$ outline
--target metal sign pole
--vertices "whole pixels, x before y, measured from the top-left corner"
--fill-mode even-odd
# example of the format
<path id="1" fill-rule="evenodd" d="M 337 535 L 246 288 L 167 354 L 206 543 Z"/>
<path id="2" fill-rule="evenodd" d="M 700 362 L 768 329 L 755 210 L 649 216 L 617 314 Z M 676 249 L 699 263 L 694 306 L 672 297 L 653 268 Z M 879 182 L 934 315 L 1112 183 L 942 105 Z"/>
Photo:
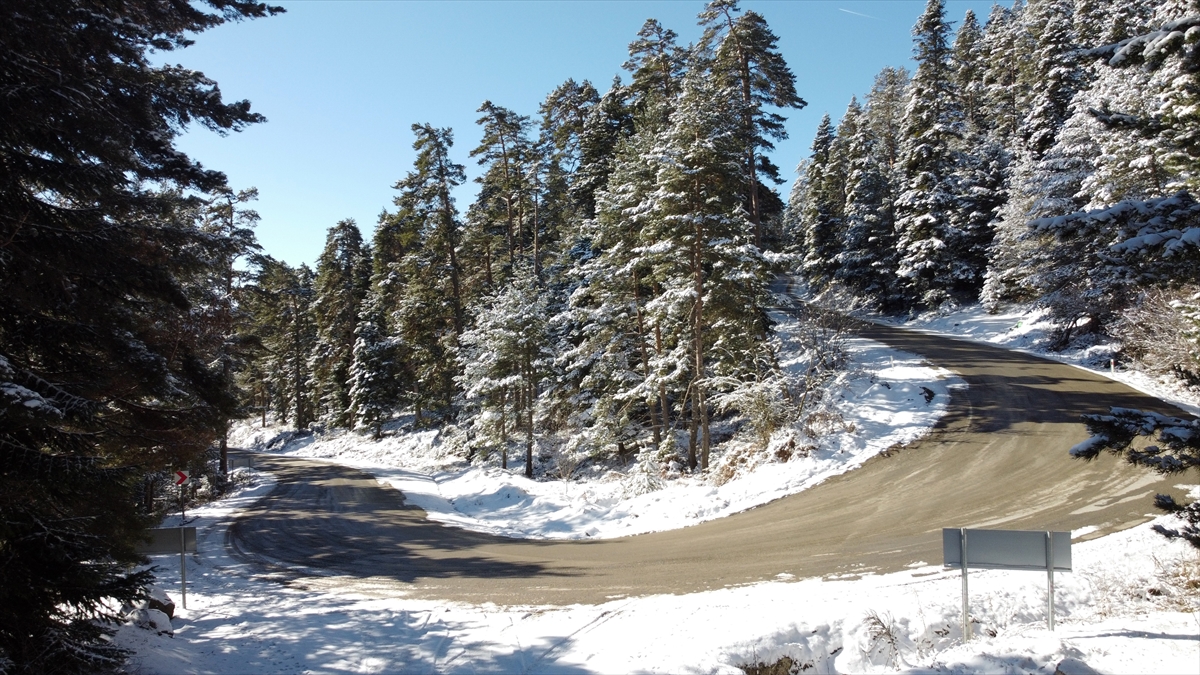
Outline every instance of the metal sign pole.
<path id="1" fill-rule="evenodd" d="M 180 556 L 181 578 L 181 597 L 183 610 L 187 608 L 186 601 L 186 559 L 185 555 L 186 545 L 186 528 L 180 527 Z"/>
<path id="2" fill-rule="evenodd" d="M 1048 576 L 1047 619 L 1047 626 L 1050 631 L 1055 631 L 1054 616 L 1054 563 L 1053 536 L 1051 532 L 1047 530 L 1046 535 L 1046 564 Z"/>
<path id="3" fill-rule="evenodd" d="M 963 636 L 964 642 L 969 641 L 972 636 L 972 631 L 969 616 L 968 585 L 968 545 L 966 528 L 960 529 L 961 543 L 961 562 L 962 584 L 962 608 Z"/>

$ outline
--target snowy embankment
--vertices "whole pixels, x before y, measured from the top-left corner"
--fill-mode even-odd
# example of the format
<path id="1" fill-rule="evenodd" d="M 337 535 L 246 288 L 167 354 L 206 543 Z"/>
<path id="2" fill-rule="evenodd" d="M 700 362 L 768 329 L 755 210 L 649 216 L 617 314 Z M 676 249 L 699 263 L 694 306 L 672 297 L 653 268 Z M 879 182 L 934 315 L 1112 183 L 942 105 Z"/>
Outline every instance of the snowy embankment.
<path id="1" fill-rule="evenodd" d="M 680 596 L 653 596 L 566 607 L 497 607 L 397 598 L 394 586 L 326 577 L 283 583 L 263 579 L 224 553 L 224 532 L 230 516 L 270 489 L 270 477 L 251 473 L 259 483 L 224 500 L 188 513 L 200 530 L 200 553 L 189 556 L 189 609 L 176 613 L 174 638 L 125 625 L 117 642 L 136 651 L 134 673 L 388 673 L 392 672 L 665 673 L 741 673 L 744 666 L 790 659 L 796 672 L 1044 673 L 1200 673 L 1200 557 L 1186 544 L 1156 535 L 1150 523 L 1098 539 L 1074 542 L 1074 572 L 1056 574 L 1056 632 L 1045 629 L 1046 577 L 1041 573 L 981 571 L 971 573 L 971 604 L 976 639 L 961 642 L 961 577 L 929 561 L 915 563 L 912 570 L 851 580 L 791 579 Z M 271 451 L 326 458 L 365 468 L 400 488 L 438 520 L 474 529 L 528 537 L 613 536 L 686 525 L 740 510 L 848 470 L 883 449 L 919 436 L 939 415 L 953 380 L 874 343 L 852 341 L 855 365 L 838 381 L 834 407 L 844 426 L 825 435 L 810 456 L 748 469 L 722 486 L 682 477 L 665 489 L 639 495 L 628 478 L 606 470 L 581 474 L 576 482 L 535 482 L 491 468 L 470 468 L 443 454 L 434 431 L 404 433 L 374 444 L 354 434 L 278 439 Z M 1048 326 L 1037 314 L 991 315 L 972 310 L 912 322 L 927 329 L 1035 351 Z M 162 587 L 177 598 L 178 555 L 154 557 Z M 241 442 L 267 444 L 274 431 L 244 428 Z M 1152 378 L 1132 384 L 1154 392 Z M 1096 354 L 1071 357 L 1086 365 Z"/>

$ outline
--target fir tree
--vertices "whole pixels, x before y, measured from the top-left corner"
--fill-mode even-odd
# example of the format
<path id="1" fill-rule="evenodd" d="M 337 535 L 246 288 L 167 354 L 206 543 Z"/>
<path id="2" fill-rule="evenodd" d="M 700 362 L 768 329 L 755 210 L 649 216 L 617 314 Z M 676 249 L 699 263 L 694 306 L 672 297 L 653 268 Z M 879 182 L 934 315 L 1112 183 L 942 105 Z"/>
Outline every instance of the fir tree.
<path id="1" fill-rule="evenodd" d="M 316 326 L 317 340 L 310 359 L 313 387 L 321 420 L 333 426 L 350 427 L 353 423 L 350 413 L 349 376 L 353 359 L 354 335 L 362 302 L 368 289 L 371 269 L 370 252 L 353 220 L 344 220 L 328 230 L 324 249 L 318 260 L 316 274 L 313 284 L 314 293 L 312 310 Z"/>
<path id="2" fill-rule="evenodd" d="M 886 161 L 880 150 L 881 143 L 868 123 L 868 113 L 857 111 L 853 104 L 847 114 L 861 116 L 851 135 L 844 140 L 846 156 L 846 191 L 844 232 L 841 251 L 837 254 L 835 278 L 877 307 L 886 306 L 893 269 L 890 256 L 894 249 L 893 223 L 891 218 L 890 193 Z"/>
<path id="3" fill-rule="evenodd" d="M 142 560 L 133 550 L 149 521 L 138 514 L 136 490 L 145 474 L 192 462 L 216 439 L 223 388 L 203 359 L 205 348 L 189 330 L 188 283 L 212 274 L 211 260 L 228 241 L 199 231 L 192 216 L 199 204 L 185 194 L 214 192 L 226 186 L 223 174 L 203 168 L 176 149 L 174 141 L 189 121 L 219 131 L 237 130 L 263 119 L 245 101 L 225 102 L 216 84 L 198 72 L 178 66 L 152 66 L 149 51 L 167 52 L 190 44 L 190 35 L 228 21 L 264 16 L 281 10 L 250 2 L 157 3 L 131 0 L 118 4 L 88 2 L 0 4 L 0 87 L 5 91 L 0 142 L 0 240 L 4 241 L 0 284 L 0 506 L 0 664 L 11 673 L 92 673 L 119 670 L 124 654 L 106 639 L 116 606 L 140 595 L 151 573 L 129 571 Z"/>
<path id="4" fill-rule="evenodd" d="M 806 197 L 802 208 L 803 248 L 804 255 L 802 267 L 806 279 L 816 287 L 823 287 L 832 279 L 835 269 L 835 258 L 841 246 L 840 238 L 845 196 L 843 189 L 846 176 L 840 172 L 834 153 L 835 131 L 830 117 L 826 113 L 819 124 L 812 146 L 812 154 L 806 170 L 805 180 L 807 185 Z"/>
<path id="5" fill-rule="evenodd" d="M 962 112 L 956 95 L 948 41 L 950 28 L 945 18 L 944 0 L 930 0 L 914 29 L 915 51 L 918 66 L 912 80 L 911 98 L 904 123 L 905 142 L 902 151 L 902 163 L 906 177 L 904 190 L 897 202 L 897 245 L 899 253 L 898 275 L 905 280 L 911 303 L 935 307 L 951 298 L 955 285 L 953 262 L 959 252 L 953 248 L 952 235 L 945 230 L 956 206 L 957 187 L 953 175 L 960 161 L 956 146 L 963 133 Z"/>
<path id="6" fill-rule="evenodd" d="M 356 339 L 353 350 L 353 360 L 350 372 L 350 416 L 358 426 L 371 429 L 374 439 L 382 437 L 382 425 L 389 419 L 398 397 L 396 386 L 395 341 L 387 336 L 385 314 L 382 307 L 382 300 L 378 294 L 370 292 L 364 302 L 361 316 L 355 331 Z"/>

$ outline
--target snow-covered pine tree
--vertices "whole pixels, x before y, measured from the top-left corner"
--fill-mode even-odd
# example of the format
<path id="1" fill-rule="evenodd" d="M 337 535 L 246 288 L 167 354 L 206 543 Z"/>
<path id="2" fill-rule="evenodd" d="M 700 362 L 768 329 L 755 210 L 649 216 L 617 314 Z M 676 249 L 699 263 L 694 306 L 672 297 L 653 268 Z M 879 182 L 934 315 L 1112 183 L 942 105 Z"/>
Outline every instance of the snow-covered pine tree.
<path id="1" fill-rule="evenodd" d="M 478 409 L 473 421 L 476 437 L 487 448 L 500 450 L 502 468 L 507 468 L 509 435 L 522 428 L 525 436 L 525 475 L 532 478 L 537 406 L 544 389 L 543 380 L 554 359 L 549 347 L 546 322 L 546 299 L 531 268 L 519 264 L 511 281 L 492 295 L 483 297 L 474 310 L 474 326 L 463 333 L 461 340 L 464 353 L 462 373 L 458 379 L 467 401 Z"/>
<path id="2" fill-rule="evenodd" d="M 688 465 L 707 469 L 711 444 L 708 394 L 714 377 L 738 379 L 757 366 L 766 328 L 762 304 L 765 294 L 765 272 L 744 207 L 744 177 L 733 158 L 745 157 L 741 133 L 746 115 L 739 109 L 740 91 L 729 88 L 727 80 L 710 76 L 708 54 L 700 50 L 694 56 L 669 128 L 661 138 L 652 216 L 641 234 L 653 248 L 646 253 L 657 295 L 647 304 L 656 325 L 678 324 L 684 318 L 687 331 L 677 338 L 676 349 L 653 358 L 675 363 L 663 370 L 685 369 L 691 372 L 685 396 L 690 404 Z M 686 352 L 686 363 L 675 361 Z"/>
<path id="3" fill-rule="evenodd" d="M 369 289 L 371 272 L 371 249 L 364 244 L 360 231 L 351 218 L 339 222 L 328 230 L 324 249 L 317 262 L 312 310 L 316 326 L 317 340 L 310 358 L 311 380 L 320 419 L 331 426 L 350 427 L 353 423 L 350 413 L 349 374 L 352 363 L 355 334 L 362 301 Z"/>
<path id="4" fill-rule="evenodd" d="M 590 219 L 596 216 L 596 192 L 604 187 L 614 169 L 614 158 L 619 141 L 633 134 L 633 116 L 629 99 L 631 91 L 620 83 L 619 77 L 615 77 L 611 87 L 588 112 L 579 136 L 579 164 L 572 177 L 569 190 L 581 218 Z"/>
<path id="5" fill-rule="evenodd" d="M 947 230 L 957 205 L 958 188 L 955 173 L 961 161 L 958 149 L 964 130 L 962 112 L 955 89 L 954 73 L 951 62 L 950 27 L 946 20 L 944 0 L 928 0 L 925 10 L 913 30 L 917 68 L 912 80 L 909 103 L 904 122 L 904 142 L 901 152 L 901 161 L 905 174 L 904 188 L 897 201 L 897 222 L 898 274 L 904 282 L 910 305 L 935 307 L 952 298 L 956 285 L 954 262 L 962 252 L 954 249 L 953 237 Z"/>
<path id="6" fill-rule="evenodd" d="M 449 411 L 456 393 L 453 379 L 457 372 L 457 341 L 466 326 L 465 305 L 478 290 L 472 290 L 466 280 L 468 275 L 460 255 L 462 229 L 451 191 L 465 181 L 464 167 L 452 161 L 449 154 L 453 144 L 453 132 L 426 124 L 413 124 L 415 157 L 413 169 L 393 186 L 399 193 L 392 199 L 397 211 L 383 214 L 374 237 L 374 269 L 372 287 L 384 309 L 387 321 L 379 326 L 395 344 L 397 396 L 413 406 L 418 423 L 423 423 L 425 411 Z"/>
<path id="7" fill-rule="evenodd" d="M 745 206 L 753 229 L 753 243 L 763 249 L 763 219 L 780 212 L 782 204 L 775 192 L 761 183 L 763 178 L 776 184 L 782 183 L 778 169 L 764 153 L 775 148 L 772 141 L 787 139 L 783 116 L 765 108 L 802 108 L 807 104 L 795 91 L 795 78 L 776 46 L 778 40 L 762 15 L 752 10 L 739 15 L 738 0 L 711 0 L 699 17 L 704 32 L 698 48 L 712 51 L 711 73 L 726 87 L 740 95 L 742 120 L 741 139 L 744 157 Z"/>
<path id="8" fill-rule="evenodd" d="M 656 187 L 657 164 L 655 148 L 664 125 L 659 111 L 649 108 L 637 114 L 638 133 L 619 142 L 607 186 L 597 193 L 597 215 L 588 228 L 587 239 L 595 253 L 581 260 L 575 273 L 580 281 L 570 298 L 569 314 L 579 336 L 559 357 L 570 383 L 566 388 L 555 387 L 555 397 L 572 397 L 576 403 L 571 426 L 579 430 L 571 444 L 589 446 L 593 452 L 602 448 L 628 449 L 641 444 L 647 426 L 652 431 L 652 449 L 657 450 L 662 441 L 662 431 L 670 418 L 667 396 L 679 383 L 663 381 L 651 364 L 651 354 L 659 353 L 664 339 L 661 325 L 653 323 L 646 306 L 654 288 L 644 246 L 654 245 L 643 234 L 653 216 L 652 202 Z"/>
<path id="9" fill-rule="evenodd" d="M 805 178 L 806 190 L 800 218 L 803 244 L 801 269 L 804 276 L 814 288 L 824 288 L 834 276 L 836 257 L 841 247 L 840 235 L 843 228 L 843 219 L 846 176 L 839 172 L 839 165 L 834 154 L 835 131 L 830 117 L 826 113 L 819 124 L 811 147 L 812 153 L 806 168 Z"/>
<path id="10" fill-rule="evenodd" d="M 836 279 L 847 286 L 854 294 L 876 308 L 884 308 L 891 293 L 890 288 L 894 279 L 892 264 L 894 248 L 894 227 L 891 217 L 891 199 L 888 168 L 880 148 L 882 144 L 869 123 L 868 111 L 857 113 L 853 104 L 846 114 L 862 115 L 851 136 L 839 138 L 846 146 L 846 191 L 844 233 L 836 260 Z"/>
<path id="11" fill-rule="evenodd" d="M 605 174 L 603 164 L 607 163 L 603 135 L 609 126 L 602 121 L 608 113 L 596 111 L 601 104 L 601 96 L 587 80 L 580 84 L 569 80 L 549 94 L 539 109 L 541 119 L 537 158 L 530 169 L 534 188 L 539 251 L 557 247 L 562 242 L 578 242 L 582 220 L 594 216 L 594 186 Z M 542 262 L 539 256 L 535 256 L 535 272 L 541 277 Z M 577 186 L 581 178 L 588 186 L 581 189 Z M 610 111 L 613 102 L 611 96 L 607 102 Z"/>
<path id="12" fill-rule="evenodd" d="M 629 88 L 632 107 L 643 114 L 652 106 L 664 116 L 659 121 L 665 120 L 679 91 L 686 68 L 686 51 L 676 44 L 677 35 L 675 31 L 665 28 L 655 19 L 648 19 L 639 30 L 637 37 L 628 47 L 629 57 L 622 67 L 631 73 L 632 79 Z"/>
<path id="13" fill-rule="evenodd" d="M 487 231 L 502 228 L 507 249 L 508 267 L 512 268 L 517 258 L 525 256 L 529 187 L 525 182 L 527 153 L 530 142 L 528 136 L 529 118 L 486 100 L 478 110 L 482 115 L 476 122 L 482 127 L 483 137 L 479 145 L 469 155 L 478 158 L 478 163 L 485 168 L 483 174 L 475 179 L 480 186 L 480 191 L 468 217 L 469 226 Z M 489 276 L 496 280 L 490 258 L 497 252 L 488 250 Z"/>
<path id="14" fill-rule="evenodd" d="M 386 334 L 387 323 L 382 298 L 377 292 L 371 291 L 364 300 L 358 324 L 355 330 L 356 339 L 353 349 L 353 359 L 349 374 L 350 418 L 357 427 L 370 429 L 374 439 L 382 438 L 382 426 L 390 418 L 399 398 L 397 386 L 396 340 Z"/>

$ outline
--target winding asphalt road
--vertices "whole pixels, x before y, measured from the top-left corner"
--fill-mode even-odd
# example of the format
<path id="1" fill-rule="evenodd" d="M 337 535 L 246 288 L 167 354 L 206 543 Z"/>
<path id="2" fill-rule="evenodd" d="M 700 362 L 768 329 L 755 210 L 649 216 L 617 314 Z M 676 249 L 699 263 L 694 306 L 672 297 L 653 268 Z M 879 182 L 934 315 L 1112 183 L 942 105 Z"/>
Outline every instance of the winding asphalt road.
<path id="1" fill-rule="evenodd" d="M 733 516 L 679 530 L 600 541 L 536 541 L 511 539 L 464 531 L 427 520 L 421 509 L 405 504 L 403 495 L 359 470 L 311 460 L 258 454 L 255 465 L 276 475 L 278 486 L 231 525 L 227 542 L 234 555 L 262 570 L 293 578 L 332 576 L 330 583 L 369 586 L 407 595 L 509 605 L 592 603 L 629 595 L 685 593 L 773 579 L 782 573 L 802 577 L 898 571 L 918 561 L 937 564 L 941 559 L 940 528 L 958 526 L 1066 530 L 1095 526 L 1088 539 L 1147 521 L 1155 491 L 1179 495 L 1172 482 L 1107 455 L 1091 463 L 1070 459 L 1066 449 L 1087 437 L 1079 415 L 1116 406 L 1143 408 L 1181 416 L 1186 413 L 1120 384 L 1067 365 L 1000 348 L 880 325 L 860 324 L 858 334 L 925 357 L 931 363 L 958 373 L 969 388 L 953 391 L 947 413 L 930 434 L 915 444 L 803 492 Z"/>

